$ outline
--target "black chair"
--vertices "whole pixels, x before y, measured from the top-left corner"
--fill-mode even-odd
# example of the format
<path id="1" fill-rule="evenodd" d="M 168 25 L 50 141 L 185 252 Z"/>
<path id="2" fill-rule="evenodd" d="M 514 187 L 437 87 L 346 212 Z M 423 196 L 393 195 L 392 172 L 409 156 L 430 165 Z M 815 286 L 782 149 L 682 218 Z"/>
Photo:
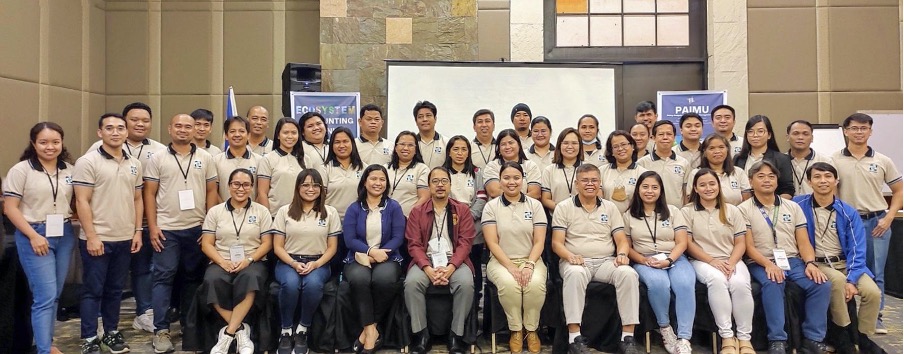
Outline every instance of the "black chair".
<path id="1" fill-rule="evenodd" d="M 427 314 L 427 329 L 432 337 L 442 336 L 444 338 L 450 334 L 451 330 L 453 299 L 449 286 L 436 286 L 430 285 L 425 293 Z M 465 323 L 464 333 L 462 337 L 465 343 L 469 344 L 471 353 L 475 353 L 475 344 L 477 340 L 479 327 L 478 318 L 479 304 L 473 303 Z M 403 349 L 408 352 L 407 346 Z"/>
<path id="2" fill-rule="evenodd" d="M 212 307 L 206 304 L 207 287 L 202 284 L 192 283 L 185 286 L 184 293 L 190 301 L 183 308 L 184 328 L 183 326 L 182 351 L 201 351 L 208 352 L 217 342 L 217 331 L 227 324 Z M 245 320 L 251 327 L 250 337 L 255 346 L 255 351 L 259 353 L 276 350 L 277 344 L 276 339 L 279 333 L 278 327 L 272 327 L 274 318 L 278 319 L 278 303 L 270 300 L 275 283 L 268 282 L 270 288 L 263 291 L 265 293 L 255 297 L 252 308 Z"/>

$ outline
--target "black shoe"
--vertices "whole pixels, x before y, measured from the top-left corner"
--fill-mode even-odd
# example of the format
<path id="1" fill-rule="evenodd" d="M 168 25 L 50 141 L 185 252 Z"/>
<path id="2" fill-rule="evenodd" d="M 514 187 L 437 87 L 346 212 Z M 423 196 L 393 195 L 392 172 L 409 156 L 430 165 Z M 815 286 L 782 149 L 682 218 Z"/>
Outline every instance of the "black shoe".
<path id="1" fill-rule="evenodd" d="M 423 330 L 414 334 L 414 339 L 412 342 L 410 349 L 410 353 L 415 354 L 424 354 L 428 353 L 429 349 L 430 335 L 428 329 Z"/>
<path id="2" fill-rule="evenodd" d="M 294 352 L 291 354 L 308 354 L 309 350 L 307 343 L 307 332 L 298 332 L 295 336 L 295 340 Z"/>
<path id="3" fill-rule="evenodd" d="M 174 323 L 180 320 L 180 316 L 179 309 L 175 308 L 171 308 L 167 311 L 166 316 L 166 320 L 170 323 Z"/>
<path id="4" fill-rule="evenodd" d="M 619 354 L 640 354 L 641 352 L 637 347 L 633 336 L 626 336 L 619 344 Z"/>
<path id="5" fill-rule="evenodd" d="M 450 354 L 464 354 L 468 352 L 467 348 L 467 344 L 464 342 L 462 337 L 457 335 L 451 334 L 448 341 L 447 348 Z"/>
<path id="6" fill-rule="evenodd" d="M 118 331 L 114 333 L 106 332 L 101 340 L 102 343 L 111 353 L 116 354 L 126 353 L 130 351 L 129 347 L 124 341 L 122 333 Z"/>
<path id="7" fill-rule="evenodd" d="M 804 338 L 801 343 L 798 352 L 802 354 L 825 354 L 827 350 L 826 346 L 824 343 Z"/>
<path id="8" fill-rule="evenodd" d="M 363 349 L 363 344 L 360 340 L 356 339 L 353 345 L 352 349 L 354 353 L 359 354 L 360 354 Z"/>
<path id="9" fill-rule="evenodd" d="M 887 354 L 887 352 L 876 343 L 870 339 L 866 334 L 860 333 L 858 341 L 860 353 L 865 354 Z"/>
<path id="10" fill-rule="evenodd" d="M 100 340 L 95 337 L 94 341 L 87 342 L 89 341 L 84 341 L 81 347 L 81 354 L 100 354 Z"/>
<path id="11" fill-rule="evenodd" d="M 787 352 L 786 346 L 786 342 L 784 341 L 770 341 L 769 343 L 769 347 L 768 354 L 786 354 Z"/>
<path id="12" fill-rule="evenodd" d="M 292 354 L 293 346 L 292 337 L 290 333 L 283 332 L 280 336 L 278 344 L 277 354 Z"/>
<path id="13" fill-rule="evenodd" d="M 584 354 L 589 353 L 586 343 L 586 338 L 583 336 L 578 336 L 574 341 L 568 345 L 568 354 Z"/>

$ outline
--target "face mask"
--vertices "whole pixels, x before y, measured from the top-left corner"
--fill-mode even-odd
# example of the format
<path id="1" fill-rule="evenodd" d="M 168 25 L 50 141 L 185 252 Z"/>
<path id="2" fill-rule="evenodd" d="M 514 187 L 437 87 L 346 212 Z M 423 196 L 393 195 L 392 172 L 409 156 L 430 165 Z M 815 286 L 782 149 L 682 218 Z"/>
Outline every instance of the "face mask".
<path id="1" fill-rule="evenodd" d="M 597 144 L 598 142 L 598 138 L 594 138 L 593 140 L 587 141 L 582 139 L 582 143 L 585 145 Z"/>

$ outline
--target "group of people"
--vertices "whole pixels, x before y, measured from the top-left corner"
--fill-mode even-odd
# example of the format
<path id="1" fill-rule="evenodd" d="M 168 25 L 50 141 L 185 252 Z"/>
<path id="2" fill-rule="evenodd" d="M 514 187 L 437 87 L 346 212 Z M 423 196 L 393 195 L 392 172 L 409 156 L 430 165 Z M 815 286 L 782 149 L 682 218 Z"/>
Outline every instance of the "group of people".
<path id="1" fill-rule="evenodd" d="M 30 131 L 28 147 L 3 182 L 4 213 L 16 227 L 16 248 L 34 296 L 31 319 L 39 354 L 53 353 L 53 322 L 73 248 L 78 246 L 83 266 L 84 293 L 80 303 L 82 354 L 130 351 L 119 328 L 120 302 L 128 273 L 136 303 L 135 328 L 155 333 L 152 345 L 156 353 L 174 352 L 167 314 L 177 307 L 183 283 L 200 282 L 203 299 L 224 320 L 211 353 L 226 353 L 233 343 L 241 354 L 254 352 L 247 317 L 270 278 L 279 283 L 279 353 L 308 353 L 308 333 L 323 294 L 324 284 L 341 272 L 348 283 L 362 329 L 353 347 L 357 353 L 372 353 L 382 345 L 379 325 L 400 294 L 410 314 L 414 354 L 431 350 L 425 296 L 430 287 L 448 287 L 453 299 L 449 352 L 465 353 L 464 325 L 485 279 L 495 285 L 509 325 L 511 352 L 540 352 L 539 322 L 548 277 L 561 277 L 570 353 L 586 353 L 588 340 L 580 334 L 587 286 L 592 281 L 614 284 L 621 323 L 620 353 L 640 353 L 633 334 L 639 321 L 640 283 L 644 284 L 667 352 L 688 353 L 696 308 L 694 283 L 705 283 L 724 353 L 753 353 L 751 279 L 761 285 L 770 353 L 786 353 L 784 285 L 791 280 L 805 291 L 802 353 L 824 353 L 828 314 L 839 328 L 852 325 L 846 306 L 858 294 L 861 299 L 857 320 L 858 336 L 834 339 L 840 353 L 883 352 L 869 337 L 884 330 L 880 317 L 891 221 L 902 205 L 902 179 L 891 160 L 868 146 L 872 120 L 867 114 L 853 114 L 842 123 L 848 147 L 827 157 L 811 150 L 812 125 L 798 120 L 787 127 L 790 152 L 780 153 L 769 117 L 751 116 L 741 137 L 734 134 L 734 108 L 724 105 L 711 109 L 714 134 L 703 137 L 703 119 L 695 113 L 684 114 L 677 125 L 658 118 L 652 102 L 637 105 L 636 126 L 611 132 L 602 142 L 597 118 L 588 113 L 560 132 L 552 145 L 552 123 L 521 103 L 511 109 L 512 128 L 495 133 L 495 113 L 481 109 L 471 117 L 476 138 L 442 136 L 435 130 L 437 107 L 425 100 L 412 109 L 417 132 L 403 131 L 391 142 L 380 137 L 384 121 L 382 109 L 372 104 L 360 108 L 360 137 L 344 127 L 328 130 L 324 116 L 314 112 L 277 120 L 272 139 L 267 137 L 270 115 L 264 106 L 251 107 L 246 117 L 228 117 L 223 124 L 226 143 L 222 150 L 208 139 L 214 119 L 209 109 L 174 115 L 166 126 L 172 142 L 166 146 L 149 138 L 153 111 L 140 101 L 98 118 L 98 142 L 74 163 L 63 143 L 63 128 L 52 122 L 39 122 Z M 884 184 L 893 190 L 890 204 L 881 195 Z M 75 213 L 81 226 L 76 237 L 70 219 Z M 676 329 L 668 310 L 674 300 Z M 275 257 L 274 268 L 263 261 Z M 98 333 L 98 313 L 104 329 Z"/>

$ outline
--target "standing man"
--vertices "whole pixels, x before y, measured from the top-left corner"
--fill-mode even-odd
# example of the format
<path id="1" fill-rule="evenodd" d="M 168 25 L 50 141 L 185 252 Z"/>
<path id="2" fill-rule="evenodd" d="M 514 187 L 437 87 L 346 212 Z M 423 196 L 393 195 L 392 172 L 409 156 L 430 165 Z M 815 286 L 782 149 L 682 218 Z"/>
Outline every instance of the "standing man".
<path id="1" fill-rule="evenodd" d="M 195 145 L 207 151 L 211 156 L 215 156 L 223 151 L 208 140 L 211 133 L 212 124 L 214 120 L 214 114 L 209 110 L 200 108 L 193 111 L 190 115 L 195 120 L 195 132 L 194 141 Z"/>
<path id="2" fill-rule="evenodd" d="M 170 339 L 169 324 L 166 314 L 170 307 L 173 283 L 177 270 L 182 265 L 185 282 L 200 282 L 203 276 L 203 257 L 200 248 L 201 226 L 207 210 L 217 203 L 217 179 L 216 168 L 210 155 L 192 143 L 194 135 L 194 121 L 189 115 L 178 114 L 171 119 L 168 130 L 172 140 L 166 153 L 156 154 L 149 163 L 144 178 L 144 202 L 154 254 L 153 285 L 153 298 L 155 337 L 152 344 L 156 353 L 169 353 L 175 350 Z"/>
<path id="3" fill-rule="evenodd" d="M 531 134 L 530 124 L 533 117 L 529 106 L 523 103 L 518 103 L 513 108 L 511 114 L 511 122 L 520 139 L 522 147 L 528 147 L 533 145 L 533 141 Z"/>
<path id="4" fill-rule="evenodd" d="M 740 152 L 743 144 L 743 140 L 735 134 L 733 130 L 735 126 L 735 112 L 734 108 L 728 105 L 718 105 L 712 109 L 712 120 L 715 133 L 720 135 L 728 139 L 731 145 L 729 155 L 729 159 Z"/>
<path id="5" fill-rule="evenodd" d="M 787 333 L 785 329 L 785 280 L 791 280 L 805 291 L 804 308 L 806 315 L 802 326 L 803 338 L 799 353 L 810 354 L 825 353 L 824 339 L 827 325 L 827 314 L 831 288 L 824 273 L 818 267 L 814 250 L 807 233 L 807 220 L 800 206 L 775 194 L 778 185 L 779 171 L 769 160 L 756 163 L 747 171 L 754 196 L 738 206 L 747 219 L 751 237 L 746 239 L 746 252 L 750 276 L 762 286 L 761 294 L 765 312 L 768 339 L 770 343 L 768 354 L 786 354 Z"/>
<path id="6" fill-rule="evenodd" d="M 840 327 L 848 327 L 851 323 L 847 305 L 855 295 L 860 295 L 861 299 L 858 314 L 858 325 L 859 337 L 849 338 L 847 329 L 836 339 L 836 353 L 857 353 L 853 345 L 859 342 L 861 353 L 885 353 L 868 337 L 874 334 L 881 302 L 881 294 L 878 287 L 872 279 L 873 275 L 866 266 L 866 238 L 859 214 L 852 206 L 835 197 L 838 182 L 837 171 L 830 163 L 816 162 L 806 170 L 806 177 L 813 193 L 794 197 L 794 201 L 800 205 L 806 217 L 810 242 L 815 249 L 818 267 L 827 277 L 831 285 L 830 306 L 833 322 Z"/>
<path id="7" fill-rule="evenodd" d="M 676 129 L 673 123 L 668 120 L 660 120 L 655 123 L 653 127 L 655 146 L 655 150 L 650 154 L 641 158 L 637 161 L 637 165 L 651 171 L 656 171 L 661 177 L 663 181 L 663 187 L 667 203 L 681 209 L 685 203 L 685 189 L 686 175 L 691 170 L 687 160 L 671 149 L 674 142 Z"/>
<path id="8" fill-rule="evenodd" d="M 413 112 L 418 131 L 417 138 L 420 151 L 424 163 L 430 168 L 441 166 L 445 160 L 445 152 L 446 140 L 435 130 L 437 109 L 435 105 L 428 101 L 418 101 L 414 107 Z"/>
<path id="9" fill-rule="evenodd" d="M 253 152 L 259 155 L 263 156 L 273 150 L 273 141 L 266 136 L 269 128 L 269 112 L 264 106 L 253 106 L 247 111 L 247 116 L 251 126 L 249 140 L 248 144 Z"/>
<path id="10" fill-rule="evenodd" d="M 873 120 L 868 114 L 856 113 L 846 118 L 842 124 L 847 142 L 847 147 L 833 154 L 832 158 L 839 173 L 840 188 L 839 193 L 841 199 L 851 204 L 859 213 L 863 224 L 867 247 L 866 253 L 867 265 L 875 276 L 875 281 L 883 295 L 876 330 L 877 334 L 887 334 L 887 330 L 881 320 L 881 310 L 884 306 L 885 276 L 885 268 L 891 236 L 890 226 L 895 216 L 902 206 L 902 179 L 893 162 L 886 156 L 876 151 L 868 145 Z M 888 185 L 892 192 L 891 202 L 886 204 L 882 191 L 882 184 Z"/>
<path id="11" fill-rule="evenodd" d="M 810 147 L 813 140 L 813 131 L 812 124 L 805 120 L 796 120 L 789 124 L 786 129 L 787 139 L 790 145 L 790 149 L 787 153 L 791 160 L 792 167 L 793 181 L 795 189 L 795 196 L 803 195 L 813 193 L 809 183 L 805 182 L 807 169 L 813 164 L 820 162 L 833 163 L 831 158 L 818 153 Z"/>
<path id="12" fill-rule="evenodd" d="M 655 136 L 653 132 L 653 126 L 658 118 L 657 109 L 655 103 L 651 101 L 641 101 L 635 107 L 635 121 L 646 126 L 648 130 L 651 139 L 646 147 L 638 146 L 638 149 L 646 149 L 652 153 L 655 148 L 655 141 L 651 138 Z"/>
<path id="13" fill-rule="evenodd" d="M 482 169 L 494 158 L 496 150 L 496 142 L 494 133 L 495 127 L 495 117 L 493 112 L 488 109 L 480 109 L 474 113 L 472 119 L 473 129 L 476 135 L 473 141 L 473 145 L 471 151 L 471 157 L 472 163 L 476 169 L 475 173 L 482 174 Z"/>
<path id="14" fill-rule="evenodd" d="M 560 257 L 560 270 L 563 281 L 563 293 L 564 309 L 569 335 L 569 354 L 586 353 L 587 339 L 581 335 L 580 328 L 583 315 L 587 286 L 592 280 L 607 283 L 616 286 L 617 304 L 622 324 L 622 332 L 619 353 L 640 354 L 634 340 L 634 326 L 639 323 L 639 285 L 638 274 L 629 264 L 627 253 L 632 246 L 624 231 L 623 219 L 616 205 L 599 197 L 601 182 L 600 169 L 591 164 L 583 164 L 576 169 L 575 185 L 578 189 L 578 195 L 560 202 L 556 207 L 553 217 L 552 250 Z"/>
<path id="15" fill-rule="evenodd" d="M 468 206 L 449 197 L 451 192 L 451 175 L 447 169 L 441 167 L 430 170 L 428 181 L 431 200 L 413 209 L 410 213 L 405 233 L 409 253 L 412 259 L 406 276 L 404 290 L 405 302 L 411 316 L 411 325 L 415 338 L 411 352 L 417 354 L 429 353 L 429 341 L 431 336 L 427 327 L 427 315 L 425 295 L 429 286 L 448 286 L 453 298 L 451 331 L 447 347 L 449 353 L 462 354 L 466 353 L 466 346 L 462 339 L 466 319 L 471 310 L 474 297 L 473 265 L 469 259 L 469 255 L 475 235 L 475 230 L 470 210 Z"/>
<path id="16" fill-rule="evenodd" d="M 679 124 L 682 141 L 671 149 L 688 161 L 689 169 L 699 168 L 702 155 L 700 149 L 703 130 L 703 119 L 698 113 L 684 113 L 679 120 Z"/>
<path id="17" fill-rule="evenodd" d="M 82 354 L 99 354 L 101 342 L 113 353 L 124 353 L 129 351 L 129 347 L 118 330 L 122 293 L 130 262 L 131 254 L 138 252 L 142 246 L 142 163 L 124 151 L 123 146 L 127 136 L 127 123 L 120 114 L 108 113 L 99 119 L 97 134 L 102 140 L 101 146 L 81 157 L 74 166 L 73 183 L 77 211 L 82 224 L 79 245 L 83 268 L 84 292 L 80 303 Z M 97 337 L 98 313 L 103 320 L 104 333 L 102 340 Z"/>
<path id="18" fill-rule="evenodd" d="M 361 110 L 358 122 L 360 131 L 360 137 L 355 141 L 360 156 L 366 167 L 373 164 L 386 165 L 391 161 L 392 149 L 391 143 L 387 143 L 380 135 L 384 122 L 383 117 L 383 113 L 380 107 L 374 104 L 367 104 L 361 108 Z"/>

